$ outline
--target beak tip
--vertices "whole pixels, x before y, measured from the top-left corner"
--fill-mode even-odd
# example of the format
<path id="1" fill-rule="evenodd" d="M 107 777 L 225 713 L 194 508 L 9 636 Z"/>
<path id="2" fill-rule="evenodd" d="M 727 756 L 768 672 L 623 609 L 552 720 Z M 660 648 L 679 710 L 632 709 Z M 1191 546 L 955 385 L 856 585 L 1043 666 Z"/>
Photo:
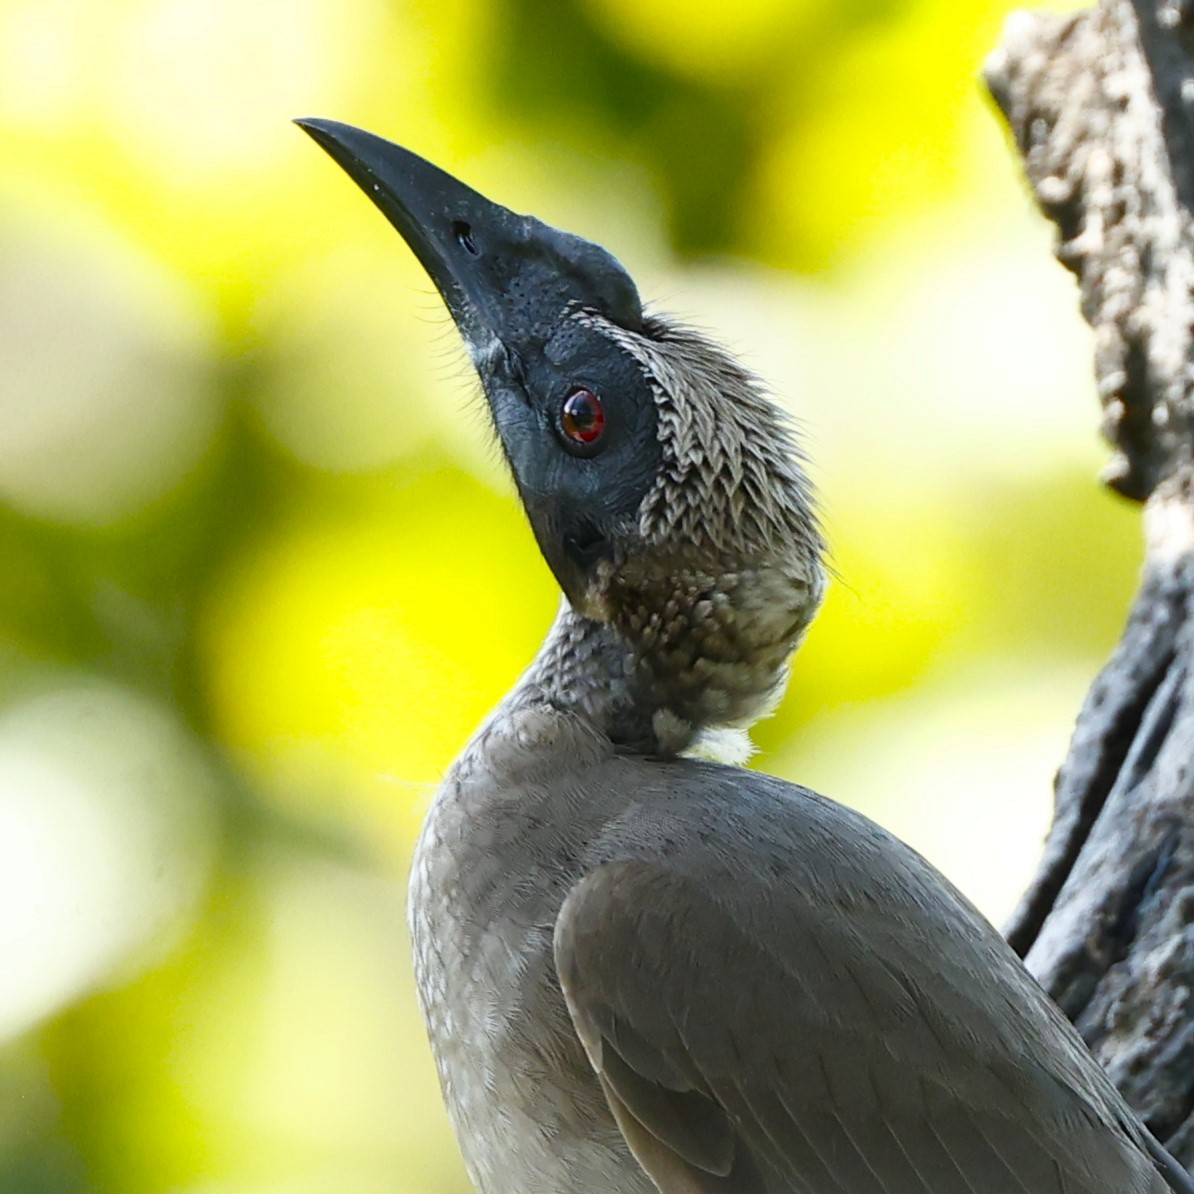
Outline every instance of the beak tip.
<path id="1" fill-rule="evenodd" d="M 299 117 L 292 119 L 292 123 L 296 125 L 315 140 L 321 142 L 329 137 L 336 126 L 336 122 L 314 117 Z"/>

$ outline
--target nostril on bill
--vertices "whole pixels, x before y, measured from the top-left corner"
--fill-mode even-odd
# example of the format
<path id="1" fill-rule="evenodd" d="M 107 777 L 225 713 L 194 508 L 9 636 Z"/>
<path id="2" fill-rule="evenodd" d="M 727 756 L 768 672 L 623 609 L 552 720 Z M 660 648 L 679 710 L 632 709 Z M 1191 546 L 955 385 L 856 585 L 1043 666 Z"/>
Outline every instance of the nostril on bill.
<path id="1" fill-rule="evenodd" d="M 470 255 L 478 256 L 480 251 L 472 235 L 470 223 L 460 220 L 454 220 L 451 225 L 451 231 L 457 241 Z"/>

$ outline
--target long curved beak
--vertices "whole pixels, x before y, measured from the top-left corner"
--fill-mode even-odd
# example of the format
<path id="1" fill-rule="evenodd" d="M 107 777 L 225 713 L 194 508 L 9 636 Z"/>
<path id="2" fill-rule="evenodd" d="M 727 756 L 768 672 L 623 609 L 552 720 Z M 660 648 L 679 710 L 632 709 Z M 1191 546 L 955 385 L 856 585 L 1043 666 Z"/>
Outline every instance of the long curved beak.
<path id="1" fill-rule="evenodd" d="M 595 310 L 622 326 L 637 330 L 642 322 L 641 304 L 634 283 L 615 258 L 599 246 L 496 204 L 436 166 L 408 150 L 353 126 L 326 119 L 301 119 L 296 121 L 358 184 L 408 243 L 442 296 L 475 359 L 487 355 L 496 340 L 516 354 L 531 351 L 547 342 L 568 310 L 577 307 Z"/>

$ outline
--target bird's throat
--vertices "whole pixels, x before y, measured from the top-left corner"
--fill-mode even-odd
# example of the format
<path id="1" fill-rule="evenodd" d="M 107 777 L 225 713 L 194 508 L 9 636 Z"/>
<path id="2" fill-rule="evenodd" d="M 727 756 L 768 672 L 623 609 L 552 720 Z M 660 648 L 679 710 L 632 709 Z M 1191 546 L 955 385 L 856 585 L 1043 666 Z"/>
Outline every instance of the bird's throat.
<path id="1" fill-rule="evenodd" d="M 789 660 L 815 611 L 820 594 L 781 568 L 713 573 L 694 568 L 662 570 L 623 569 L 611 579 L 600 605 L 601 619 L 583 616 L 565 602 L 533 664 L 507 700 L 507 704 L 545 703 L 580 717 L 621 749 L 664 757 L 701 749 L 702 742 L 726 730 L 743 730 L 771 710 L 785 688 Z"/>

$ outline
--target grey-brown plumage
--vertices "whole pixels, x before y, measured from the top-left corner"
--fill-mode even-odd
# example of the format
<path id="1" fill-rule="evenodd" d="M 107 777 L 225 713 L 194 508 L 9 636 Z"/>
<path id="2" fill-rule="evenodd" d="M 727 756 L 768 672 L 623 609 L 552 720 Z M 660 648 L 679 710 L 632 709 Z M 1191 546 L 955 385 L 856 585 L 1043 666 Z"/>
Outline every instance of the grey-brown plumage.
<path id="1" fill-rule="evenodd" d="M 771 777 L 690 756 L 725 750 L 780 694 L 789 659 L 821 600 L 821 547 L 807 483 L 787 425 L 748 373 L 706 338 L 642 311 L 632 281 L 604 250 L 496 206 L 410 153 L 346 126 L 314 120 L 303 125 L 348 170 L 411 243 L 462 328 L 535 535 L 566 596 L 538 658 L 451 768 L 428 816 L 411 875 L 411 914 L 420 994 L 449 1109 L 471 1179 L 483 1194 L 1139 1194 L 1194 1187 L 1138 1123 L 1070 1026 L 1029 977 L 995 930 L 915 852 L 857 813 Z"/>

